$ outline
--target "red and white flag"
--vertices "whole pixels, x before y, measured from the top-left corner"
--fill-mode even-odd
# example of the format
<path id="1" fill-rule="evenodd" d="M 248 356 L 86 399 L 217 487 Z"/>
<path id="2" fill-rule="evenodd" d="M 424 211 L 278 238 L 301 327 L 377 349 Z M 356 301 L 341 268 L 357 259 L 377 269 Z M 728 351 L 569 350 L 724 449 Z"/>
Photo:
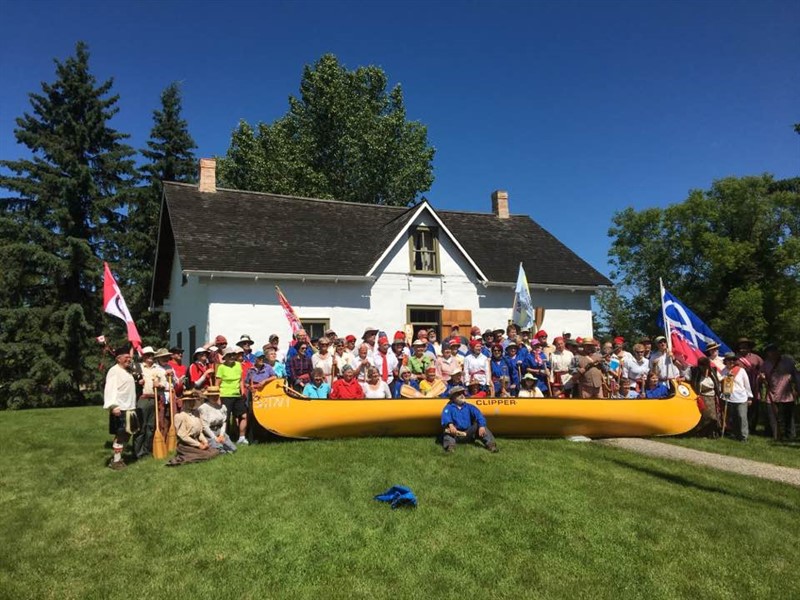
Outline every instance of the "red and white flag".
<path id="1" fill-rule="evenodd" d="M 699 348 L 691 343 L 683 334 L 680 330 L 670 325 L 671 341 L 673 352 L 675 356 L 681 355 L 684 361 L 691 366 L 696 367 L 698 363 L 698 359 L 705 355 Z"/>
<path id="2" fill-rule="evenodd" d="M 120 290 L 113 276 L 107 263 L 104 262 L 103 308 L 105 312 L 122 320 L 126 323 L 128 339 L 137 351 L 141 351 L 141 338 Z"/>
<path id="3" fill-rule="evenodd" d="M 276 286 L 276 290 L 279 302 L 284 311 L 286 317 L 289 322 L 293 335 L 299 330 L 303 328 L 302 325 L 293 308 L 278 286 Z"/>

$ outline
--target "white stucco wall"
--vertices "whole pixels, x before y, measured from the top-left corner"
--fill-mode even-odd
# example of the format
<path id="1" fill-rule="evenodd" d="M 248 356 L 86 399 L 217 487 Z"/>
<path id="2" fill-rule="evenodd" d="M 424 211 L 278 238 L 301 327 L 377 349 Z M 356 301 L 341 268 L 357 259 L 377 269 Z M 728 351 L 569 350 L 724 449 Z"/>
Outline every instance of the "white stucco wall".
<path id="1" fill-rule="evenodd" d="M 198 346 L 206 342 L 208 334 L 208 286 L 200 281 L 198 277 L 189 276 L 185 284 L 183 284 L 180 260 L 176 251 L 170 278 L 170 297 L 165 303 L 164 309 L 170 313 L 170 345 L 177 344 L 178 331 L 182 333 L 182 344 L 185 350 L 185 360 L 191 360 L 191 354 L 194 348 L 190 348 L 189 327 L 194 326 L 196 330 L 196 342 Z"/>
<path id="2" fill-rule="evenodd" d="M 176 255 L 172 275 L 169 308 L 172 314 L 171 341 L 175 343 L 177 330 L 183 331 L 183 345 L 187 347 L 189 325 L 197 326 L 197 343 L 201 344 L 219 334 L 225 335 L 232 344 L 243 334 L 251 336 L 260 347 L 271 333 L 278 333 L 284 345 L 290 336 L 289 325 L 277 300 L 275 285 L 279 285 L 301 319 L 329 319 L 331 327 L 341 335 L 352 333 L 359 337 L 366 326 L 375 326 L 390 333 L 405 326 L 407 305 L 471 311 L 473 324 L 485 328 L 505 327 L 510 316 L 514 293 L 511 287 L 483 287 L 474 268 L 442 231 L 439 236 L 440 275 L 410 275 L 408 241 L 405 235 L 378 265 L 374 281 L 352 282 L 281 280 L 217 277 L 211 278 L 190 276 L 187 284 L 181 285 L 180 263 Z M 533 288 L 532 293 L 533 303 L 546 309 L 544 327 L 552 337 L 569 331 L 574 337 L 591 335 L 591 295 L 586 291 L 542 290 Z M 432 217 L 423 212 L 414 225 L 436 225 Z M 535 282 L 535 268 L 528 273 L 529 281 Z"/>

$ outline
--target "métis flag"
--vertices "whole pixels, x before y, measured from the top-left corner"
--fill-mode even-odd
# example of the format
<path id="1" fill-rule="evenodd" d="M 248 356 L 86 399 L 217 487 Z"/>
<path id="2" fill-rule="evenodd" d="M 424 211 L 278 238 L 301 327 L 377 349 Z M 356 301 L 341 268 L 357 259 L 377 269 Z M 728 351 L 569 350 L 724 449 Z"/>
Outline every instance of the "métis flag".
<path id="1" fill-rule="evenodd" d="M 698 358 L 704 356 L 707 345 L 714 341 L 720 344 L 720 353 L 723 354 L 731 351 L 729 347 L 697 316 L 677 298 L 665 290 L 662 285 L 662 314 L 659 318 L 659 325 L 665 328 L 669 333 L 674 350 L 685 355 L 687 362 L 696 367 Z"/>
<path id="2" fill-rule="evenodd" d="M 288 300 L 282 292 L 279 286 L 275 286 L 279 302 L 290 325 L 293 336 L 298 330 L 302 329 L 302 325 L 293 308 L 290 304 Z"/>
<path id="3" fill-rule="evenodd" d="M 124 299 L 107 263 L 104 262 L 103 308 L 103 311 L 122 320 L 126 323 L 128 339 L 133 346 L 137 351 L 141 351 L 141 338 Z"/>
<path id="4" fill-rule="evenodd" d="M 521 328 L 532 328 L 534 321 L 534 310 L 528 284 L 527 278 L 521 262 L 520 262 L 517 282 L 516 284 L 514 302 L 512 310 L 512 322 Z"/>

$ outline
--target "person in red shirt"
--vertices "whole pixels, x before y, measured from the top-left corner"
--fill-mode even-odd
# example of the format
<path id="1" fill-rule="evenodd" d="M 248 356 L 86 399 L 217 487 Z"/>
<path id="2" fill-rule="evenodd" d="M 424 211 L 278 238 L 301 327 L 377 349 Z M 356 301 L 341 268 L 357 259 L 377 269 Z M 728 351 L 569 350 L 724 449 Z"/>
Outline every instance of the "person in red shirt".
<path id="1" fill-rule="evenodd" d="M 202 347 L 200 347 L 195 350 L 193 357 L 193 362 L 189 369 L 189 381 L 192 388 L 198 390 L 202 390 L 208 387 L 211 383 L 214 377 L 214 366 L 208 363 L 209 351 Z"/>
<path id="2" fill-rule="evenodd" d="M 330 399 L 358 399 L 363 398 L 364 393 L 360 384 L 355 377 L 355 372 L 351 365 L 347 364 L 342 369 L 342 377 L 334 381 L 330 395 Z"/>
<path id="3" fill-rule="evenodd" d="M 187 373 L 187 367 L 182 364 L 182 360 L 184 349 L 177 347 L 173 347 L 169 350 L 171 357 L 167 364 L 174 372 L 174 379 L 175 383 L 174 387 L 176 399 L 176 410 L 180 411 L 182 408 L 182 398 L 185 386 L 184 379 Z"/>

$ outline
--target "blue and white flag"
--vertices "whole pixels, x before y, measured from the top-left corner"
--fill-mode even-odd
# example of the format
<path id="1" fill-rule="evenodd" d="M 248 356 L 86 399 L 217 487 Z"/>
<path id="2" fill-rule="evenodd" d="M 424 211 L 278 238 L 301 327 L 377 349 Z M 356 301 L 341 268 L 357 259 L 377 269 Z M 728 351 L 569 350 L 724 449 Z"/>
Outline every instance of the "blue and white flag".
<path id="1" fill-rule="evenodd" d="M 679 300 L 662 287 L 662 313 L 659 317 L 659 326 L 664 327 L 665 318 L 669 326 L 668 330 L 680 332 L 683 339 L 690 345 L 704 353 L 708 344 L 715 341 L 720 344 L 719 353 L 723 355 L 731 350 L 707 325 Z"/>
<path id="2" fill-rule="evenodd" d="M 534 322 L 534 310 L 528 284 L 527 278 L 523 268 L 522 263 L 520 263 L 517 282 L 516 284 L 514 301 L 512 311 L 512 321 L 522 329 L 532 327 Z"/>

